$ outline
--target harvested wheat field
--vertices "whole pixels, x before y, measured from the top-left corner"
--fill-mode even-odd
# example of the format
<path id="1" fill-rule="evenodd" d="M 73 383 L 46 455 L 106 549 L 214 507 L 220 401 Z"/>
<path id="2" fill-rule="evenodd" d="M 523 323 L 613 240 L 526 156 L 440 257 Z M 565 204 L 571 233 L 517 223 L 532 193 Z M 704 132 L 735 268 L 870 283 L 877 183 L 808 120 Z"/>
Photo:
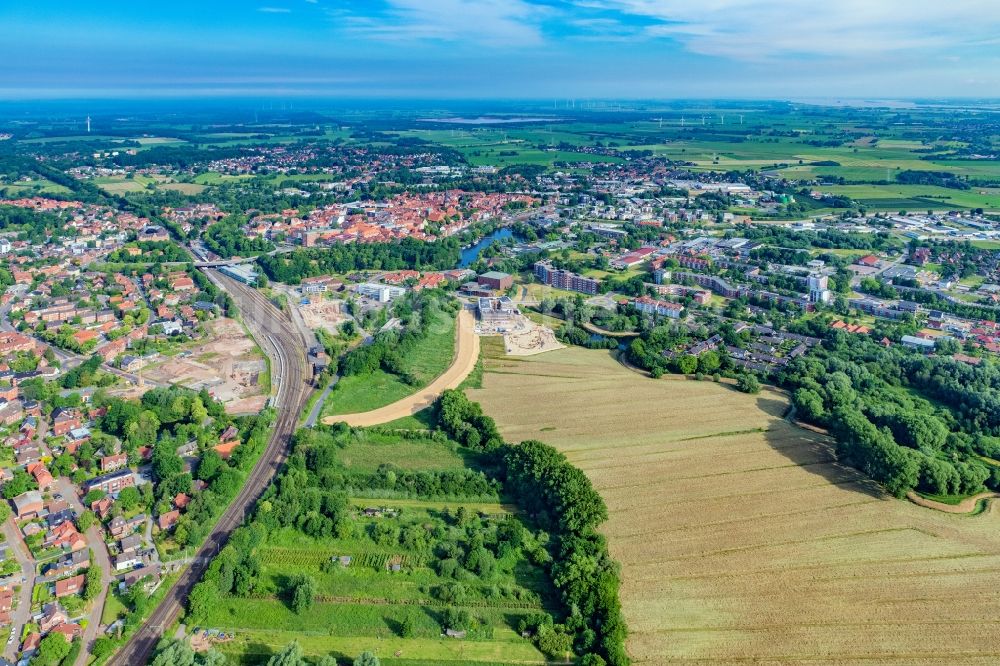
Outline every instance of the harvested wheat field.
<path id="1" fill-rule="evenodd" d="M 540 439 L 557 447 L 587 473 L 608 503 L 610 518 L 604 527 L 613 556 L 622 564 L 622 601 L 630 632 L 627 647 L 636 663 L 1000 664 L 1000 522 L 995 505 L 979 516 L 953 516 L 887 497 L 852 470 L 836 465 L 824 437 L 795 427 L 782 419 L 788 402 L 776 391 L 749 397 L 726 386 L 680 379 L 649 380 L 624 368 L 605 352 L 569 348 L 530 358 L 487 357 L 482 389 L 468 391 L 497 421 L 508 440 Z"/>

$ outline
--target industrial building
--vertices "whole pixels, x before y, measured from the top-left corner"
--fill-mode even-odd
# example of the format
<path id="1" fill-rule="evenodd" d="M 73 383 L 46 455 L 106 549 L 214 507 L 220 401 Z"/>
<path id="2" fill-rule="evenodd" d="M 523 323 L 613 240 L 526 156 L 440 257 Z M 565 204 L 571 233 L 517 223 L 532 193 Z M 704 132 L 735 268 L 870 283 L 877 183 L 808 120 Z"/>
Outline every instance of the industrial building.
<path id="1" fill-rule="evenodd" d="M 250 264 L 236 264 L 234 265 L 226 265 L 219 268 L 221 273 L 238 281 L 244 284 L 252 286 L 256 285 L 258 280 L 258 274 Z"/>

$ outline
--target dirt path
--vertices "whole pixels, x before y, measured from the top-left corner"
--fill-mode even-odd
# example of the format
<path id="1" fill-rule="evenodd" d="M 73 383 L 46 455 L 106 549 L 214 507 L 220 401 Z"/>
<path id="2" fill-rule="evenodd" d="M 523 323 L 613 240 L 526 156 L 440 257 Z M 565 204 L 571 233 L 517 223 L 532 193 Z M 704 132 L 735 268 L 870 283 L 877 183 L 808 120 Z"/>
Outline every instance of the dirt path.
<path id="1" fill-rule="evenodd" d="M 1000 497 L 1000 493 L 992 492 L 984 492 L 964 499 L 956 505 L 946 504 L 928 499 L 921 496 L 912 491 L 908 491 L 907 498 L 912 502 L 923 507 L 933 509 L 947 513 L 958 514 L 970 513 L 975 510 L 978 502 L 982 499 L 988 499 Z"/>
<path id="2" fill-rule="evenodd" d="M 472 372 L 478 359 L 480 344 L 478 336 L 474 333 L 474 317 L 468 310 L 462 310 L 458 316 L 456 352 L 451 365 L 426 387 L 414 394 L 384 407 L 366 412 L 329 416 L 322 419 L 325 424 L 344 422 L 353 427 L 364 427 L 382 424 L 411 415 L 431 405 L 444 390 L 455 388 Z"/>

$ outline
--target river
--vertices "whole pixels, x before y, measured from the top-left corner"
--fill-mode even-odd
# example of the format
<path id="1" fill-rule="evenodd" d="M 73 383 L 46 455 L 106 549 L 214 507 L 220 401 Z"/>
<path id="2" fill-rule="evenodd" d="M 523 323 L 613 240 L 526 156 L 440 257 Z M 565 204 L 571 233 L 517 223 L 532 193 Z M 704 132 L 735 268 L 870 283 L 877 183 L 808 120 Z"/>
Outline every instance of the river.
<path id="1" fill-rule="evenodd" d="M 501 240 L 515 236 L 513 232 L 509 227 L 504 227 L 496 230 L 483 238 L 475 244 L 462 250 L 458 268 L 467 268 L 478 259 L 481 252 L 492 244 L 496 240 Z"/>

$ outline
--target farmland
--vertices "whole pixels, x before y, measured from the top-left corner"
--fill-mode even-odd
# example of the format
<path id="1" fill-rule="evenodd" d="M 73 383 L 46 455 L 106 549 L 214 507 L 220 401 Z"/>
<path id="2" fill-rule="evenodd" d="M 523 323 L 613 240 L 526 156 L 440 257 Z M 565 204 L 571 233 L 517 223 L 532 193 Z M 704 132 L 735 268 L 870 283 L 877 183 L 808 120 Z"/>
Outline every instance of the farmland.
<path id="1" fill-rule="evenodd" d="M 827 181 L 822 190 L 850 196 L 872 211 L 981 208 L 1000 209 L 1000 195 L 995 188 L 1000 176 L 996 160 L 964 159 L 961 151 L 969 142 L 943 140 L 932 127 L 940 119 L 934 111 L 904 129 L 891 123 L 892 113 L 825 108 L 820 115 L 809 109 L 797 109 L 765 104 L 734 108 L 680 105 L 644 108 L 628 119 L 616 119 L 607 114 L 570 112 L 559 109 L 542 110 L 531 122 L 481 126 L 456 125 L 397 130 L 395 137 L 423 140 L 455 150 L 472 166 L 538 165 L 584 171 L 596 163 L 620 163 L 622 158 L 601 149 L 639 151 L 683 163 L 694 172 L 759 170 L 806 184 L 818 178 Z M 931 185 L 901 185 L 896 177 L 904 171 L 945 173 L 971 182 L 972 190 L 948 189 Z M 827 188 L 839 184 L 843 191 Z"/>
<path id="2" fill-rule="evenodd" d="M 826 438 L 783 421 L 788 402 L 775 391 L 749 397 L 722 385 L 678 379 L 653 381 L 628 371 L 604 352 L 569 348 L 530 358 L 487 357 L 482 389 L 467 392 L 495 417 L 507 440 L 541 439 L 557 447 L 590 477 L 609 505 L 610 520 L 604 526 L 612 556 L 622 564 L 622 600 L 630 634 L 627 646 L 636 663 L 892 663 L 925 664 L 995 663 L 1000 654 L 1000 601 L 993 592 L 1000 581 L 1000 534 L 995 507 L 977 516 L 948 515 L 889 498 L 855 471 L 835 464 Z"/>

